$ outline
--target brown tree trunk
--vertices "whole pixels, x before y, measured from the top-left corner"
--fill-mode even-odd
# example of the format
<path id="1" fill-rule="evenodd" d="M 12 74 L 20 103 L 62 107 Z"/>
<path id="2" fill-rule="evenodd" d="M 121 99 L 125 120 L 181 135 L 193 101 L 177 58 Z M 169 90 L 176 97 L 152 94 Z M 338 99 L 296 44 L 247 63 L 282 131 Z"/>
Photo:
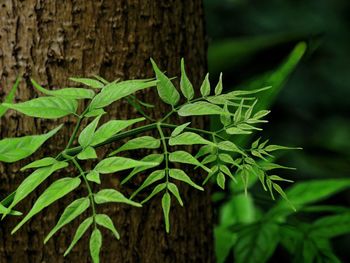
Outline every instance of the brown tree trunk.
<path id="1" fill-rule="evenodd" d="M 29 76 L 50 88 L 69 86 L 68 77 L 100 75 L 111 80 L 118 78 L 124 79 L 148 77 L 153 75 L 148 57 L 153 57 L 162 69 L 167 71 L 171 76 L 179 75 L 180 58 L 185 57 L 188 67 L 188 73 L 198 89 L 206 69 L 206 53 L 203 20 L 203 8 L 201 0 L 98 0 L 94 1 L 74 0 L 0 0 L 0 100 L 7 92 L 18 74 L 24 78 L 17 93 L 17 101 L 23 101 L 38 96 L 29 83 Z M 100 262 L 213 262 L 212 215 L 209 191 L 201 192 L 181 186 L 182 195 L 185 202 L 185 208 L 179 207 L 175 202 L 171 214 L 171 232 L 168 236 L 164 230 L 163 219 L 159 197 L 140 209 L 119 205 L 108 205 L 99 207 L 100 211 L 110 215 L 121 235 L 121 240 L 117 241 L 107 232 L 103 230 L 103 247 Z M 14 235 L 10 236 L 10 231 L 19 220 L 14 217 L 8 217 L 0 223 L 0 262 L 18 263 L 57 262 L 89 262 L 88 235 L 84 236 L 65 260 L 62 255 L 70 242 L 81 218 L 59 232 L 47 244 L 43 246 L 44 237 L 54 225 L 66 205 L 77 197 L 85 193 L 85 188 L 45 210 L 28 223 Z M 75 123 L 74 117 L 55 121 L 45 121 L 26 117 L 10 110 L 0 121 L 0 138 L 42 133 L 62 122 L 66 123 L 65 130 L 45 145 L 44 149 L 35 154 L 36 158 L 59 152 L 67 141 Z M 28 159 L 15 164 L 7 165 L 0 164 L 0 195 L 1 199 L 14 190 L 23 179 L 26 174 L 18 172 L 19 168 L 30 160 Z M 136 112 L 121 103 L 111 108 L 109 117 L 122 119 L 135 117 Z M 20 211 L 27 212 L 43 189 L 51 182 L 45 182 L 42 187 L 28 198 L 18 207 Z M 106 175 L 103 184 L 119 188 L 119 175 Z M 159 104 L 154 92 L 149 92 L 142 95 L 144 100 Z M 55 174 L 54 178 L 76 171 L 70 170 L 60 174 Z M 154 113 L 165 110 L 165 106 L 160 106 Z M 130 193 L 130 189 L 121 188 L 123 192 Z"/>

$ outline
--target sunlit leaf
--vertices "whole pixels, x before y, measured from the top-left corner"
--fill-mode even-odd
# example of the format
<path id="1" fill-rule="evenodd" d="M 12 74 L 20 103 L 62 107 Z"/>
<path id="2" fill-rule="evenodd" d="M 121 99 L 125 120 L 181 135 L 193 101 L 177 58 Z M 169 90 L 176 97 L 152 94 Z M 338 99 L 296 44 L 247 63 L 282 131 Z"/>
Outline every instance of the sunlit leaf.
<path id="1" fill-rule="evenodd" d="M 180 98 L 179 92 L 178 92 L 173 84 L 169 78 L 161 71 L 160 70 L 152 58 L 151 60 L 152 66 L 157 78 L 158 82 L 157 84 L 157 88 L 159 96 L 164 102 L 173 106 L 177 104 Z"/>
<path id="2" fill-rule="evenodd" d="M 104 159 L 97 164 L 94 170 L 102 174 L 114 173 L 115 172 L 137 167 L 141 166 L 145 166 L 148 165 L 153 166 L 157 165 L 157 163 L 151 162 L 140 161 L 124 157 L 110 157 L 105 159 Z"/>
<path id="3" fill-rule="evenodd" d="M 72 99 L 68 99 L 59 97 L 38 97 L 40 98 L 33 99 L 22 103 L 12 104 L 4 103 L 3 106 L 15 110 L 24 114 L 28 116 L 46 119 L 54 119 L 63 117 L 75 113 L 77 109 L 78 105 L 77 101 Z"/>
<path id="4" fill-rule="evenodd" d="M 78 177 L 74 178 L 63 178 L 56 181 L 49 186 L 37 200 L 34 204 L 32 208 L 29 212 L 19 224 L 12 230 L 11 234 L 15 233 L 19 228 L 35 215 L 45 208 L 50 205 L 57 200 L 68 194 L 80 185 L 81 181 Z"/>
<path id="5" fill-rule="evenodd" d="M 90 250 L 90 254 L 93 261 L 93 263 L 98 263 L 100 262 L 99 257 L 100 251 L 102 244 L 102 235 L 100 231 L 96 228 L 95 228 L 92 233 L 90 239 L 89 246 Z"/>
<path id="6" fill-rule="evenodd" d="M 66 207 L 55 227 L 52 229 L 45 239 L 44 242 L 45 243 L 60 229 L 67 224 L 83 213 L 90 206 L 90 202 L 89 198 L 85 197 L 73 201 L 70 205 Z"/>
<path id="7" fill-rule="evenodd" d="M 124 195 L 116 190 L 112 189 L 102 189 L 104 190 L 100 190 L 98 193 L 94 194 L 94 199 L 95 203 L 100 204 L 112 202 L 123 203 L 134 206 L 139 207 L 142 205 L 136 202 L 132 201 L 124 196 Z"/>
<path id="8" fill-rule="evenodd" d="M 109 216 L 104 214 L 97 214 L 95 217 L 96 222 L 97 224 L 106 228 L 110 230 L 116 238 L 117 239 L 119 240 L 120 238 L 120 236 L 113 223 L 113 222 Z"/>
<path id="9" fill-rule="evenodd" d="M 130 140 L 116 150 L 109 154 L 111 156 L 123 151 L 139 149 L 155 149 L 160 147 L 160 140 L 155 138 L 151 136 L 142 136 Z"/>
<path id="10" fill-rule="evenodd" d="M 91 143 L 92 147 L 107 140 L 121 131 L 130 126 L 138 122 L 145 120 L 145 118 L 135 118 L 137 119 L 123 120 L 111 120 L 104 124 L 99 127 L 94 134 Z"/>
<path id="11" fill-rule="evenodd" d="M 166 232 L 169 233 L 170 231 L 169 212 L 170 214 L 171 199 L 170 195 L 167 191 L 163 196 L 162 201 L 162 206 L 164 217 Z"/>
<path id="12" fill-rule="evenodd" d="M 67 249 L 64 254 L 64 256 L 66 256 L 80 239 L 91 225 L 93 222 L 93 217 L 88 217 L 90 218 L 85 219 L 79 226 L 76 232 L 70 245 Z"/>
<path id="13" fill-rule="evenodd" d="M 42 135 L 34 135 L 15 138 L 7 138 L 0 140 L 0 161 L 5 162 L 15 162 L 31 155 L 47 140 L 57 133 L 62 127 L 62 124 L 54 129 L 47 133 Z"/>
<path id="14" fill-rule="evenodd" d="M 180 88 L 183 94 L 187 99 L 187 100 L 191 100 L 193 98 L 194 94 L 193 86 L 192 85 L 186 74 L 185 67 L 184 59 L 182 57 L 181 62 L 181 73 Z"/>

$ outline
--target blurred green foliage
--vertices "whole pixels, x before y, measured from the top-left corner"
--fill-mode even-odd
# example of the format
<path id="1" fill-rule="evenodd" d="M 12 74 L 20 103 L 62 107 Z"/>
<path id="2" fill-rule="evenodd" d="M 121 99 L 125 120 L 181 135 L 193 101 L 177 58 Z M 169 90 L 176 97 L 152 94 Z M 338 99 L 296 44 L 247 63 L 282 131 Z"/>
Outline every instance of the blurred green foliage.
<path id="1" fill-rule="evenodd" d="M 297 151 L 278 157 L 288 166 L 298 167 L 297 172 L 288 173 L 289 177 L 297 182 L 287 191 L 289 198 L 298 208 L 298 212 L 293 214 L 291 209 L 287 214 L 280 209 L 281 202 L 276 203 L 270 200 L 268 195 L 257 188 L 253 182 L 247 197 L 234 186 L 224 194 L 214 194 L 214 200 L 217 205 L 218 219 L 215 231 L 217 257 L 219 262 L 350 262 L 350 254 L 348 250 L 350 223 L 349 209 L 350 199 L 349 183 L 350 159 L 350 122 L 349 118 L 350 100 L 350 61 L 350 41 L 349 26 L 350 1 L 344 0 L 250 0 L 205 0 L 209 48 L 208 52 L 209 70 L 214 77 L 223 71 L 224 86 L 235 88 L 254 88 L 273 85 L 272 93 L 259 99 L 260 107 L 272 109 L 269 122 L 262 135 L 273 139 L 276 143 L 303 147 L 304 151 Z M 301 41 L 307 43 L 307 53 L 302 43 L 297 45 Z M 305 205 L 297 206 L 298 202 L 305 202 Z M 242 140 L 241 144 L 246 145 L 248 140 Z M 214 119 L 211 125 L 216 125 Z M 298 194 L 293 196 L 294 191 Z"/>

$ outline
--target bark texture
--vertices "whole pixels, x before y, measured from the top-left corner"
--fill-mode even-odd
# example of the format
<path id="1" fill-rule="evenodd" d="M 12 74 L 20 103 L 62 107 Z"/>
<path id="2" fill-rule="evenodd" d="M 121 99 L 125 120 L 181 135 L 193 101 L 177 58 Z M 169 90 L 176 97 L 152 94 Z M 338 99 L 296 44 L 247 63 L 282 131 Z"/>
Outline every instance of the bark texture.
<path id="1" fill-rule="evenodd" d="M 51 89 L 71 85 L 67 77 L 100 75 L 110 80 L 118 78 L 125 79 L 148 77 L 153 75 L 148 57 L 153 57 L 158 63 L 160 67 L 171 75 L 179 75 L 180 58 L 185 57 L 188 66 L 188 73 L 198 89 L 206 69 L 206 58 L 205 37 L 203 23 L 203 8 L 201 0 L 98 0 L 94 1 L 76 0 L 0 0 L 0 100 L 8 91 L 18 75 L 24 77 L 16 96 L 16 101 L 23 101 L 38 96 L 29 83 L 29 76 Z M 181 185 L 180 189 L 186 208 L 180 208 L 174 200 L 171 215 L 171 235 L 165 235 L 163 219 L 159 197 L 140 209 L 119 205 L 98 206 L 99 213 L 105 213 L 111 216 L 121 235 L 121 241 L 116 241 L 109 232 L 103 230 L 103 247 L 100 262 L 213 262 L 212 215 L 209 191 L 200 192 Z M 9 217 L 0 223 L 0 262 L 18 263 L 53 262 L 90 262 L 88 246 L 89 235 L 85 235 L 68 256 L 63 259 L 63 253 L 71 241 L 76 228 L 87 213 L 59 232 L 44 246 L 43 241 L 44 237 L 55 224 L 65 206 L 77 197 L 85 194 L 87 189 L 82 188 L 63 200 L 46 209 L 23 227 L 19 232 L 11 237 L 10 232 L 19 219 Z M 59 152 L 66 143 L 75 123 L 74 118 L 67 118 L 56 121 L 46 121 L 25 117 L 10 110 L 0 121 L 0 138 L 44 133 L 59 123 L 66 122 L 65 131 L 61 131 L 35 155 L 36 158 Z M 31 160 L 27 159 L 16 164 L 6 165 L 0 164 L 0 198 L 14 190 L 26 175 L 18 172 L 19 168 Z M 49 185 L 51 179 L 74 174 L 75 170 L 68 171 L 54 175 L 18 207 L 20 211 L 27 212 L 43 189 Z M 110 107 L 109 118 L 131 118 L 136 116 L 134 111 L 123 102 Z M 103 186 L 118 187 L 120 175 L 108 175 L 103 178 Z M 153 92 L 147 92 L 140 95 L 144 100 L 158 104 L 158 99 Z M 166 106 L 159 106 L 154 113 L 166 111 Z M 129 185 L 129 189 L 122 188 L 124 193 L 130 193 L 135 185 Z"/>

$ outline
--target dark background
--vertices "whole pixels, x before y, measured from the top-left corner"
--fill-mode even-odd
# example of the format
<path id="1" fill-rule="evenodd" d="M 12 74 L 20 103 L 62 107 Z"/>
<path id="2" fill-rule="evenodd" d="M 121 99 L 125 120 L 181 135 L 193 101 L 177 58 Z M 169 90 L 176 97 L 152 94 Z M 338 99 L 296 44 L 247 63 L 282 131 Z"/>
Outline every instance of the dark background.
<path id="1" fill-rule="evenodd" d="M 208 55 L 211 78 L 215 80 L 221 70 L 223 73 L 224 86 L 229 90 L 238 86 L 243 86 L 247 81 L 277 68 L 299 41 L 305 41 L 308 47 L 304 56 L 271 105 L 272 113 L 268 116 L 269 123 L 264 127 L 263 138 L 270 138 L 272 142 L 278 144 L 303 147 L 302 151 L 289 152 L 280 157 L 280 162 L 289 166 L 296 167 L 297 171 L 289 172 L 282 171 L 284 176 L 299 182 L 313 179 L 340 178 L 348 178 L 350 169 L 350 62 L 350 1 L 344 0 L 222 0 L 205 0 L 206 20 L 209 48 Z M 342 262 L 350 262 L 350 235 L 344 234 L 332 239 L 331 242 L 334 252 Z M 335 194 L 322 201 L 322 205 L 328 205 L 350 207 L 350 191 L 346 190 Z M 293 262 L 292 256 L 279 246 L 270 258 L 270 262 Z M 296 218 L 301 222 L 311 223 L 326 214 L 305 214 Z M 217 210 L 221 209 L 229 197 L 218 197 Z M 253 199 L 259 206 L 260 191 L 252 188 Z M 232 262 L 233 257 L 231 252 L 225 262 Z"/>

